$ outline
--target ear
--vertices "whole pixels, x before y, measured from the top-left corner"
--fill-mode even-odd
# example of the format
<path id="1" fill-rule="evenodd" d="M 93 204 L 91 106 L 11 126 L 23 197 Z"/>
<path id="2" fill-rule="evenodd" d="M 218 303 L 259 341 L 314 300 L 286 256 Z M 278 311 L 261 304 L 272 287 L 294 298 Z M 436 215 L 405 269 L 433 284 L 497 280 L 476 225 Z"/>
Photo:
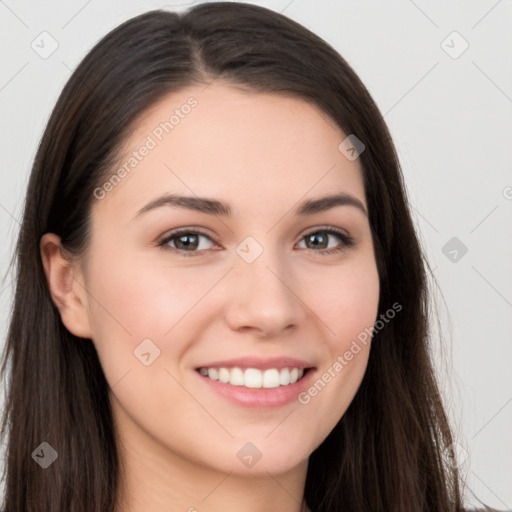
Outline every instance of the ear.
<path id="1" fill-rule="evenodd" d="M 60 237 L 52 233 L 47 233 L 40 240 L 40 252 L 51 296 L 54 303 L 59 310 L 62 322 L 69 331 L 76 336 L 84 338 L 91 338 L 91 332 L 89 320 L 87 294 L 82 272 L 78 263 L 67 255 L 61 245 Z"/>

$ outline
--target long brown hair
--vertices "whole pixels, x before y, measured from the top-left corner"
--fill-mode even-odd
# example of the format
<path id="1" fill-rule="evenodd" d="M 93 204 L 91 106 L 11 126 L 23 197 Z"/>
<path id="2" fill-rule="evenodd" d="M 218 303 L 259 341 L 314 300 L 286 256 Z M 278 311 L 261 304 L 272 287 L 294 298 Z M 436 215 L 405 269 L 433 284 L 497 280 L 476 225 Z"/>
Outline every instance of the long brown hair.
<path id="1" fill-rule="evenodd" d="M 9 384 L 2 427 L 9 436 L 7 445 L 5 509 L 9 512 L 53 511 L 58 512 L 113 511 L 116 503 L 120 462 L 107 385 L 93 342 L 75 337 L 63 326 L 57 307 L 52 303 L 39 252 L 39 241 L 46 232 L 56 233 L 70 254 L 81 255 L 89 240 L 89 218 L 94 189 L 103 183 L 119 149 L 138 117 L 166 94 L 192 85 L 219 80 L 253 91 L 294 95 L 318 106 L 347 134 L 355 134 L 366 146 L 360 158 L 380 281 L 379 316 L 398 303 L 404 310 L 374 335 L 366 373 L 351 405 L 326 440 L 310 455 L 304 499 L 313 512 L 458 512 L 462 510 L 459 474 L 451 458 L 452 432 L 442 404 L 429 351 L 427 267 L 411 218 L 398 158 L 386 124 L 370 94 L 346 61 L 328 44 L 301 25 L 273 11 L 253 5 L 225 2 L 200 5 L 183 14 L 155 10 L 128 20 L 104 37 L 81 62 L 62 91 L 42 138 L 31 173 L 14 261 L 16 268 L 15 298 L 2 367 L 2 375 L 10 362 Z M 33 452 L 45 441 L 58 452 L 58 461 L 43 471 L 33 460 Z"/>

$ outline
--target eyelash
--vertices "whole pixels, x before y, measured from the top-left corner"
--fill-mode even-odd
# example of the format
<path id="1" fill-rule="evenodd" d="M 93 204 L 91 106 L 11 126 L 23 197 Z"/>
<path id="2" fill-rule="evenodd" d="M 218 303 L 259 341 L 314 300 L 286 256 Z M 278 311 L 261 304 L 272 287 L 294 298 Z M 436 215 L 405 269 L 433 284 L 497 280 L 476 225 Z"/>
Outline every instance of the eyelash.
<path id="1" fill-rule="evenodd" d="M 313 249 L 305 249 L 322 256 L 338 253 L 355 245 L 354 238 L 333 227 L 329 227 L 327 228 L 318 228 L 303 235 L 301 241 L 308 236 L 319 233 L 329 234 L 333 234 L 337 236 L 341 239 L 341 243 L 334 248 L 317 251 Z M 201 255 L 205 250 L 186 251 L 186 250 L 174 248 L 167 245 L 171 240 L 181 235 L 188 234 L 201 235 L 209 239 L 213 242 L 217 244 L 218 242 L 210 237 L 209 235 L 199 230 L 185 228 L 174 231 L 164 238 L 158 245 L 158 247 L 175 252 L 187 257 L 193 257 Z"/>

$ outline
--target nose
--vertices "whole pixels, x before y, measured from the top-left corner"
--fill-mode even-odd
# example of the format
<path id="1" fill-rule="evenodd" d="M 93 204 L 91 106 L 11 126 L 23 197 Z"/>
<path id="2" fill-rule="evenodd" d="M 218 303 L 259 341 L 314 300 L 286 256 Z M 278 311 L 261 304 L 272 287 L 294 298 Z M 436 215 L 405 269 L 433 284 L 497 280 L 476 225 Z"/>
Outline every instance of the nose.
<path id="1" fill-rule="evenodd" d="M 228 295 L 225 305 L 225 319 L 231 329 L 240 332 L 247 332 L 262 338 L 277 338 L 297 328 L 305 319 L 304 304 L 297 295 L 298 284 L 291 267 L 273 251 L 266 250 L 254 261 L 249 263 L 236 254 L 234 268 L 230 273 Z"/>

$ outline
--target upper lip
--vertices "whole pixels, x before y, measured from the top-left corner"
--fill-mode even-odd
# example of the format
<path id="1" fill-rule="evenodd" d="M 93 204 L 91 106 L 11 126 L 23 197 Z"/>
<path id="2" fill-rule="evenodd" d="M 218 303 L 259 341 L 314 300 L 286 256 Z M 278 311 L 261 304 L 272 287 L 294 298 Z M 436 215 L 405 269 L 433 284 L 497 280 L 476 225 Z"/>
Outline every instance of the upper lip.
<path id="1" fill-rule="evenodd" d="M 305 369 L 314 367 L 314 365 L 306 361 L 291 357 L 262 358 L 260 357 L 243 357 L 233 359 L 216 361 L 207 363 L 197 366 L 196 369 L 203 368 L 230 368 L 234 367 L 245 368 L 266 369 L 277 368 L 275 369 L 292 368 Z"/>

